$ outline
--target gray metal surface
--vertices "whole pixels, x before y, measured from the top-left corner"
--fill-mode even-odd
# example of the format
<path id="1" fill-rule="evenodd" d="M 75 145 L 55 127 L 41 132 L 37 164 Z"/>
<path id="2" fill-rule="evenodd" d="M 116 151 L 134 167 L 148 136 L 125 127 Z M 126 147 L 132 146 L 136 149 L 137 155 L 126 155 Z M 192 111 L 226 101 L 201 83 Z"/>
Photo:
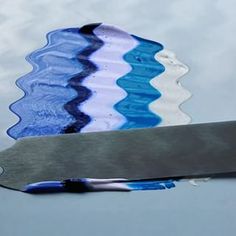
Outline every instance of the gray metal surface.
<path id="1" fill-rule="evenodd" d="M 16 78 L 28 71 L 30 67 L 23 59 L 26 54 L 38 48 L 41 40 L 41 46 L 44 42 L 42 36 L 50 30 L 92 22 L 105 22 L 117 25 L 135 34 L 162 42 L 168 48 L 174 51 L 181 60 L 188 64 L 191 70 L 182 80 L 185 87 L 193 93 L 193 97 L 182 106 L 183 110 L 192 116 L 193 123 L 236 119 L 236 102 L 235 57 L 236 53 L 235 40 L 236 24 L 235 1 L 231 0 L 214 1 L 210 0 L 146 1 L 132 1 L 128 0 L 119 4 L 115 1 L 59 1 L 53 6 L 49 4 L 53 1 L 26 1 L 24 5 L 15 1 L 2 1 L 0 10 L 2 10 L 0 20 L 5 19 L 4 14 L 8 16 L 9 27 L 5 27 L 4 33 L 11 33 L 11 38 L 1 42 L 9 53 L 2 52 L 0 62 L 2 67 L 1 74 L 7 82 L 9 78 Z M 59 236 L 70 235 L 118 236 L 125 235 L 147 236 L 160 235 L 166 236 L 233 235 L 236 230 L 235 210 L 236 184 L 235 179 L 218 179 L 202 183 L 197 188 L 187 183 L 178 183 L 176 188 L 168 191 L 155 191 L 124 193 L 97 193 L 81 195 L 75 194 L 65 194 L 33 196 L 0 188 L 0 235 L 8 236 L 55 235 Z M 4 3 L 10 5 L 8 9 L 3 8 Z M 22 14 L 28 20 L 23 23 Z"/>
<path id="2" fill-rule="evenodd" d="M 63 135 L 47 137 L 26 138 L 19 141 L 11 148 L 0 153 L 0 166 L 4 169 L 4 173 L 0 177 L 0 184 L 7 187 L 17 189 L 23 189 L 27 184 L 32 183 L 49 180 L 63 180 L 71 178 L 124 178 L 136 180 L 143 179 L 185 177 L 195 177 L 200 175 L 215 174 L 231 172 L 236 172 L 236 148 L 235 144 L 236 134 L 236 121 L 231 122 L 226 122 L 199 124 L 153 128 L 149 129 L 136 129 L 125 131 L 116 131 Z"/>

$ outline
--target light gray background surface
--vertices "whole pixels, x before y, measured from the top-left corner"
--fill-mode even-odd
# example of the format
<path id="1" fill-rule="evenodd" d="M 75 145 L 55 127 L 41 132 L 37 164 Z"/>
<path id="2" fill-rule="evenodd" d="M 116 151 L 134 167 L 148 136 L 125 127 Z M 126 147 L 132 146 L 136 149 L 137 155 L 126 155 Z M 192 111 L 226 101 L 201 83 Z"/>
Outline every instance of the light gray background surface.
<path id="1" fill-rule="evenodd" d="M 193 97 L 183 105 L 182 109 L 192 117 L 193 123 L 213 121 L 232 120 L 236 119 L 236 96 L 235 63 L 236 59 L 235 32 L 236 25 L 235 4 L 233 0 L 212 1 L 208 0 L 144 1 L 94 1 L 41 1 L 10 0 L 1 2 L 0 17 L 1 43 L 6 50 L 0 51 L 0 79 L 13 81 L 22 74 L 30 70 L 30 66 L 24 61 L 24 56 L 45 43 L 44 35 L 49 31 L 58 28 L 77 26 L 91 22 L 103 22 L 116 25 L 134 34 L 161 42 L 169 49 L 175 52 L 180 60 L 187 64 L 190 68 L 190 72 L 182 79 L 182 84 L 193 93 Z M 236 180 L 213 180 L 202 183 L 197 187 L 192 186 L 188 182 L 178 183 L 175 189 L 163 191 L 152 191 L 124 193 L 63 194 L 33 196 L 0 188 L 0 235 L 8 236 L 15 235 L 68 235 L 108 235 L 169 235 L 234 235 L 236 228 L 235 206 L 236 188 Z"/>

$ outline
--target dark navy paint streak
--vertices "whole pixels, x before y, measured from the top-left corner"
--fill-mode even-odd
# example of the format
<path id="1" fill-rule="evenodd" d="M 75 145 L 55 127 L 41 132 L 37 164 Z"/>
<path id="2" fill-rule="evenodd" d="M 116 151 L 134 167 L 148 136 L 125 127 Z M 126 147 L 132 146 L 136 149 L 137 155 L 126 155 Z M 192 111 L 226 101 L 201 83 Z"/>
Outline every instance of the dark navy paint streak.
<path id="1" fill-rule="evenodd" d="M 129 73 L 117 80 L 117 84 L 126 91 L 128 95 L 114 106 L 116 110 L 126 117 L 127 121 L 125 124 L 120 127 L 120 129 L 138 128 L 151 127 L 156 126 L 161 120 L 161 118 L 149 110 L 149 104 L 157 99 L 161 96 L 160 92 L 155 89 L 150 83 L 153 78 L 165 71 L 165 67 L 161 64 L 154 58 L 155 54 L 163 49 L 163 46 L 159 43 L 133 36 L 139 43 L 139 45 L 131 51 L 124 55 L 124 60 L 131 65 L 132 69 Z"/>
<path id="2" fill-rule="evenodd" d="M 79 34 L 83 35 L 85 39 L 89 41 L 89 46 L 87 47 L 81 52 L 77 55 L 77 59 L 83 66 L 83 71 L 78 74 L 69 80 L 69 86 L 77 91 L 77 97 L 72 100 L 68 102 L 64 105 L 65 110 L 74 117 L 76 121 L 64 128 L 63 133 L 73 133 L 80 132 L 80 130 L 90 122 L 91 118 L 87 115 L 79 110 L 79 105 L 86 100 L 91 96 L 91 91 L 85 87 L 81 84 L 84 78 L 97 71 L 97 67 L 93 62 L 89 60 L 89 56 L 98 49 L 102 47 L 103 43 L 92 31 L 101 24 L 92 24 L 83 26 L 79 31 Z"/>

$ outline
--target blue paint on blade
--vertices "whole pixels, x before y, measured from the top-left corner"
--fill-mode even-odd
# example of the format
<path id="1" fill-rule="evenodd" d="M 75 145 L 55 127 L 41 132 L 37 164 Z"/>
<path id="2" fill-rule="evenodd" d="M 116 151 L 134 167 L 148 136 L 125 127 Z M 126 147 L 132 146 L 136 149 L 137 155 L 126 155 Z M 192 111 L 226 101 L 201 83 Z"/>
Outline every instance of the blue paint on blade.
<path id="1" fill-rule="evenodd" d="M 135 191 L 140 190 L 157 190 L 170 189 L 176 186 L 173 180 L 165 180 L 151 181 L 145 180 L 147 181 L 135 181 L 127 183 L 127 186 L 132 189 L 131 190 Z"/>
<path id="2" fill-rule="evenodd" d="M 65 190 L 63 183 L 60 181 L 42 181 L 44 182 L 39 182 L 26 185 L 24 190 L 22 191 L 29 193 L 45 193 L 60 192 L 64 192 Z"/>
<path id="3" fill-rule="evenodd" d="M 15 139 L 30 136 L 39 136 L 78 132 L 90 122 L 91 118 L 79 109 L 80 104 L 89 98 L 93 92 L 89 89 L 82 85 L 85 78 L 99 70 L 95 63 L 90 58 L 91 54 L 103 47 L 104 42 L 97 37 L 92 31 L 101 24 L 92 24 L 79 28 L 71 28 L 53 31 L 47 35 L 47 45 L 44 47 L 31 53 L 26 59 L 33 67 L 33 71 L 20 78 L 16 82 L 17 86 L 24 92 L 24 96 L 9 107 L 19 117 L 19 121 L 7 131 L 8 135 Z M 124 59 L 131 67 L 131 71 L 127 74 L 117 80 L 116 86 L 120 87 L 128 94 L 125 98 L 114 105 L 114 108 L 126 118 L 126 123 L 122 125 L 119 129 L 123 129 L 153 127 L 160 123 L 161 117 L 153 113 L 149 108 L 150 104 L 161 96 L 161 93 L 150 84 L 151 80 L 165 71 L 165 67 L 155 59 L 155 54 L 164 48 L 160 43 L 140 38 L 136 36 L 132 36 L 138 43 L 137 47 L 125 54 Z M 167 180 L 163 181 L 131 181 L 126 184 L 133 190 L 144 190 L 167 189 L 175 187 L 174 180 Z M 59 181 L 46 181 L 27 185 L 25 191 L 27 192 L 40 191 L 45 192 L 62 191 L 62 183 Z M 78 182 L 76 187 L 80 187 Z"/>

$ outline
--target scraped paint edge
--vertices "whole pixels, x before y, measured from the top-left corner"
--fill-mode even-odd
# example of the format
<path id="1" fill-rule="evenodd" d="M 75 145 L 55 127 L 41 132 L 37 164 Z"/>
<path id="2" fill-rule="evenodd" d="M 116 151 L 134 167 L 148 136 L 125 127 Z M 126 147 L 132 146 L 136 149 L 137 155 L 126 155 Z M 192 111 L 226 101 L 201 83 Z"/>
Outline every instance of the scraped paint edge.
<path id="1" fill-rule="evenodd" d="M 73 192 L 82 193 L 87 192 L 108 191 L 130 191 L 153 190 L 159 190 L 170 189 L 175 187 L 173 180 L 154 180 L 136 181 L 132 181 L 125 179 L 97 179 L 83 178 L 79 179 L 75 178 L 73 179 L 69 179 L 61 181 L 45 181 L 28 184 L 23 187 L 22 191 L 28 193 L 36 193 L 69 192 Z"/>

